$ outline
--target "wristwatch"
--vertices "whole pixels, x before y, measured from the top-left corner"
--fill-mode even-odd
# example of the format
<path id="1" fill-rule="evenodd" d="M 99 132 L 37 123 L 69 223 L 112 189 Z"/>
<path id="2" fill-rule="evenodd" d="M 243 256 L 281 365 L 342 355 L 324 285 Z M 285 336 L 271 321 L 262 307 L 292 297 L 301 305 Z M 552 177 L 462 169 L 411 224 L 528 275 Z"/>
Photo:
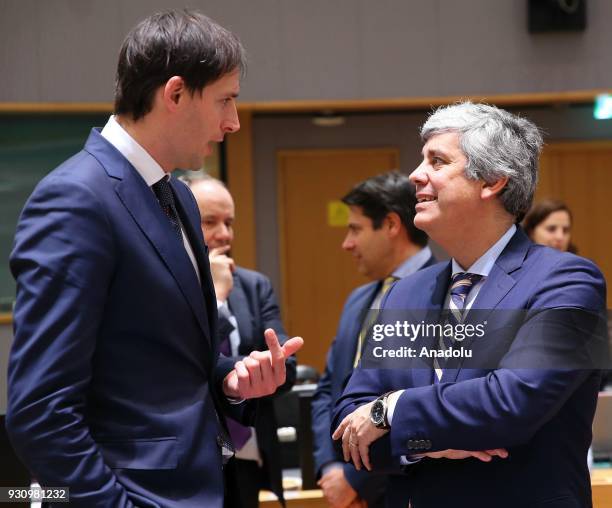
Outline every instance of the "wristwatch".
<path id="1" fill-rule="evenodd" d="M 372 405 L 370 413 L 370 419 L 374 426 L 380 429 L 384 429 L 388 430 L 390 427 L 387 416 L 388 404 L 387 405 L 388 397 L 392 392 L 387 392 L 375 400 Z"/>

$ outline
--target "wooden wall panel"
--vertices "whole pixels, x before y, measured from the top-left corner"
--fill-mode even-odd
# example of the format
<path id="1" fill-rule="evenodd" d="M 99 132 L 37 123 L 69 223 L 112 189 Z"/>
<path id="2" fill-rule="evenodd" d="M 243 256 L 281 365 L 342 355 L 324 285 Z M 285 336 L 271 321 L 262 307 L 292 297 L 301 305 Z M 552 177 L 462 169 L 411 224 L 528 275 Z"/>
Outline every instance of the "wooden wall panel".
<path id="1" fill-rule="evenodd" d="M 594 142 L 554 143 L 546 146 L 541 158 L 540 181 L 535 201 L 546 198 L 555 198 L 564 201 L 570 208 L 573 216 L 572 241 L 578 248 L 579 254 L 595 261 L 604 274 L 608 283 L 608 307 L 612 303 L 612 142 L 600 141 Z"/>
<path id="2" fill-rule="evenodd" d="M 239 116 L 241 127 L 239 131 L 226 137 L 226 166 L 228 187 L 234 199 L 236 210 L 236 219 L 234 224 L 235 236 L 232 248 L 232 256 L 239 265 L 251 269 L 257 269 L 255 233 L 256 235 L 255 216 L 253 162 L 253 152 L 252 115 L 250 110 L 240 109 Z"/>
<path id="3" fill-rule="evenodd" d="M 399 151 L 395 148 L 376 149 L 308 150 L 281 151 L 278 156 L 278 168 L 280 236 L 279 241 L 281 252 L 282 306 L 284 323 L 291 335 L 301 335 L 305 340 L 305 345 L 298 354 L 300 363 L 312 365 L 320 371 L 324 368 L 326 355 L 337 327 L 342 307 L 347 296 L 356 287 L 369 281 L 357 273 L 356 265 L 350 254 L 342 250 L 341 245 L 347 231 L 345 224 L 330 224 L 328 217 L 328 205 L 339 200 L 355 184 L 371 176 L 397 167 L 399 162 Z"/>

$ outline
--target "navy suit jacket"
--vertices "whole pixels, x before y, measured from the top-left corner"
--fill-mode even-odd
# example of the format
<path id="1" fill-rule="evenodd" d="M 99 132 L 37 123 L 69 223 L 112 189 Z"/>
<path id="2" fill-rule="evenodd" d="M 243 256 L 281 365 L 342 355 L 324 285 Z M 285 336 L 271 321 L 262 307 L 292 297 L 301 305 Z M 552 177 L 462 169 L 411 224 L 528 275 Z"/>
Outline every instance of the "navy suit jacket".
<path id="1" fill-rule="evenodd" d="M 261 351 L 267 348 L 263 332 L 268 328 L 274 329 L 282 345 L 288 338 L 281 320 L 280 311 L 270 280 L 261 273 L 236 266 L 233 279 L 234 285 L 228 298 L 230 309 L 237 321 L 240 340 L 237 357 L 231 359 L 236 361 L 256 350 Z M 258 399 L 256 420 L 255 424 L 258 447 L 264 463 L 265 474 L 264 478 L 239 478 L 241 482 L 253 482 L 260 488 L 265 488 L 274 492 L 279 499 L 283 500 L 282 475 L 282 467 L 276 430 L 277 426 L 272 397 L 291 389 L 294 383 L 296 375 L 296 361 L 294 355 L 286 360 L 286 381 L 277 391 L 275 395 Z"/>
<path id="2" fill-rule="evenodd" d="M 342 455 L 335 448 L 329 433 L 334 406 L 340 397 L 353 370 L 353 365 L 362 324 L 371 305 L 382 284 L 380 280 L 358 287 L 349 295 L 342 311 L 335 338 L 328 352 L 325 370 L 317 386 L 312 402 L 312 420 L 314 459 L 317 478 L 322 475 L 322 467 L 331 462 L 344 462 Z M 370 505 L 377 502 L 384 493 L 387 479 L 380 475 L 372 475 L 365 471 L 357 471 L 352 464 L 344 464 L 344 476 L 361 498 L 367 500 Z M 435 264 L 435 259 L 431 256 L 422 267 L 427 267 Z"/>
<path id="3" fill-rule="evenodd" d="M 223 494 L 222 461 L 217 439 L 224 421 L 219 411 L 229 411 L 237 419 L 246 404 L 230 407 L 221 394 L 221 381 L 232 368 L 232 360 L 218 359 L 215 296 L 196 203 L 189 190 L 180 182 L 171 179 L 177 208 L 199 266 L 200 285 L 186 251 L 153 194 L 134 167 L 94 129 L 83 150 L 57 168 L 41 181 L 27 202 L 19 220 L 10 265 L 17 282 L 17 297 L 14 315 L 14 340 L 9 363 L 7 429 L 16 452 L 43 486 L 70 486 L 71 505 L 93 507 L 221 507 Z"/>
<path id="4" fill-rule="evenodd" d="M 445 371 L 440 383 L 433 384 L 433 370 L 407 359 L 406 369 L 356 369 L 337 405 L 333 423 L 335 428 L 344 416 L 363 403 L 391 390 L 405 389 L 395 408 L 390 433 L 374 443 L 370 450 L 376 467 L 392 467 L 399 464 L 399 456 L 448 449 L 477 450 L 507 447 L 510 458 L 484 463 L 474 459 L 454 460 L 425 458 L 406 468 L 408 476 L 394 483 L 390 490 L 390 506 L 405 506 L 409 498 L 415 507 L 505 507 L 528 506 L 586 507 L 591 505 L 590 479 L 586 460 L 600 377 L 600 371 L 585 369 L 555 369 L 544 361 L 544 368 L 521 368 L 521 355 L 529 351 L 546 361 L 548 347 L 558 339 L 574 340 L 577 351 L 587 338 L 576 332 L 560 312 L 551 315 L 551 309 L 581 309 L 603 313 L 605 309 L 605 283 L 601 273 L 592 262 L 574 255 L 535 245 L 519 229 L 499 257 L 477 296 L 472 309 L 526 310 L 521 321 L 514 312 L 489 314 L 494 330 L 472 343 L 474 350 L 486 349 L 507 339 L 508 343 L 495 368 L 484 368 L 461 360 Z M 438 313 L 442 308 L 450 281 L 451 267 L 449 261 L 421 271 L 396 283 L 384 301 L 384 309 L 427 309 Z"/>

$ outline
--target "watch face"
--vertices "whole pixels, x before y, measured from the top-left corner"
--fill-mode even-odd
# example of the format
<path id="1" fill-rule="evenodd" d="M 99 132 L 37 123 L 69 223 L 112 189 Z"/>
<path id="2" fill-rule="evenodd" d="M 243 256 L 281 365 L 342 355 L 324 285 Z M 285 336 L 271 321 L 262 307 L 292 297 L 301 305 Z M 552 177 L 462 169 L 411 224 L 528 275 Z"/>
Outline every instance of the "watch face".
<path id="1" fill-rule="evenodd" d="M 380 400 L 376 400 L 373 404 L 371 410 L 371 418 L 372 422 L 376 425 L 381 425 L 384 421 L 384 403 Z"/>

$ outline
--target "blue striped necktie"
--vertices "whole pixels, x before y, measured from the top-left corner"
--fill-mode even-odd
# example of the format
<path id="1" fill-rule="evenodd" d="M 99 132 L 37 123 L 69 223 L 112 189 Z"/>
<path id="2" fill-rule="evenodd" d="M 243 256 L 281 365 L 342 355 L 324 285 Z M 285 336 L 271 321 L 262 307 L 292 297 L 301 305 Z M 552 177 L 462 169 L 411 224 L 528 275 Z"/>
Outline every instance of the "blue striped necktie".
<path id="1" fill-rule="evenodd" d="M 454 327 L 459 324 L 462 324 L 467 313 L 465 306 L 468 294 L 474 286 L 480 281 L 483 276 L 478 274 L 462 272 L 453 275 L 450 288 L 450 295 L 448 312 L 445 314 L 446 322 Z M 452 348 L 455 341 L 453 337 L 445 334 L 440 339 L 440 346 L 443 350 Z M 444 360 L 435 358 L 434 365 L 438 379 L 441 377 Z"/>
<path id="2" fill-rule="evenodd" d="M 482 275 L 464 272 L 461 272 L 454 275 L 451 282 L 449 307 L 450 313 L 449 320 L 454 319 L 454 324 L 463 322 L 466 313 L 464 309 L 467 296 L 474 285 L 478 283 L 482 277 Z"/>

